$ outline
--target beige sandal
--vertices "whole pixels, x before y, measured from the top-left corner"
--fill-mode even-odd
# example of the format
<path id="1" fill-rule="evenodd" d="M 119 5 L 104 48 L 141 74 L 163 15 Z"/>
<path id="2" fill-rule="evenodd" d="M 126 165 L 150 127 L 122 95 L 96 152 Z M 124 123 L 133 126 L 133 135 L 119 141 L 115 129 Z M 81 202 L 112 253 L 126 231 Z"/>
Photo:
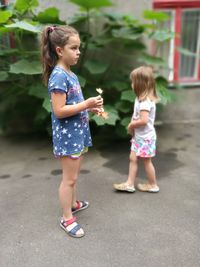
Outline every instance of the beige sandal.
<path id="1" fill-rule="evenodd" d="M 137 186 L 138 190 L 142 191 L 143 192 L 158 193 L 159 191 L 159 187 L 157 185 L 145 184 L 138 184 Z"/>
<path id="2" fill-rule="evenodd" d="M 132 193 L 136 191 L 135 190 L 134 186 L 129 185 L 126 183 L 121 183 L 119 184 L 113 184 L 114 189 L 119 191 L 123 191 Z"/>

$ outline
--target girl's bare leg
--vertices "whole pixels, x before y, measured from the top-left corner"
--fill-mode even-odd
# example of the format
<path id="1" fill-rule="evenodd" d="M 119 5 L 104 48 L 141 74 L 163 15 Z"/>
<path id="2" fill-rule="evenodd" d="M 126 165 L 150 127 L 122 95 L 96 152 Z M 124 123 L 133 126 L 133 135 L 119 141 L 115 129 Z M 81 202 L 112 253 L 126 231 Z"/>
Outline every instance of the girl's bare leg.
<path id="1" fill-rule="evenodd" d="M 76 192 L 76 184 L 74 187 L 73 194 L 72 203 L 72 207 L 76 207 L 76 199 L 77 201 Z M 80 157 L 78 172 L 78 176 L 80 172 L 80 168 L 83 160 L 83 156 Z"/>
<path id="2" fill-rule="evenodd" d="M 130 161 L 129 166 L 129 172 L 128 176 L 127 183 L 132 186 L 133 185 L 134 187 L 135 180 L 137 173 L 138 168 L 137 157 L 135 153 L 136 152 L 131 151 L 129 158 Z"/>
<path id="3" fill-rule="evenodd" d="M 63 177 L 59 188 L 59 197 L 61 206 L 63 210 L 63 217 L 66 221 L 72 218 L 72 214 L 71 207 L 72 209 L 73 200 L 74 190 L 79 172 L 80 168 L 81 158 L 75 160 L 70 158 L 71 157 L 62 157 L 61 160 L 62 169 L 63 173 Z"/>
<path id="4" fill-rule="evenodd" d="M 151 158 L 143 158 L 144 166 L 145 170 L 148 180 L 149 184 L 153 185 L 157 185 L 156 179 L 156 175 L 154 166 L 151 160 Z"/>

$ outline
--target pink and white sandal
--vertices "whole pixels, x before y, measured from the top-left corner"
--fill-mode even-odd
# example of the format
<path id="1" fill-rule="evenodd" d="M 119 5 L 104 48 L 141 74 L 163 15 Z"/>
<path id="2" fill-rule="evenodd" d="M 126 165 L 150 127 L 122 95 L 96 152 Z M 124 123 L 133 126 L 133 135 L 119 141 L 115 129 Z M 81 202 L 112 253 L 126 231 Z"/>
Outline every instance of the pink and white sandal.
<path id="1" fill-rule="evenodd" d="M 76 203 L 76 207 L 72 207 L 72 212 L 73 214 L 77 212 L 85 209 L 88 208 L 89 204 L 89 202 L 85 201 L 78 201 L 77 199 Z"/>
<path id="2" fill-rule="evenodd" d="M 80 225 L 76 222 L 76 217 L 74 217 L 70 218 L 72 219 L 66 220 L 62 217 L 60 223 L 60 227 L 70 235 L 71 237 L 80 238 L 84 236 L 84 232 Z M 82 232 L 83 233 L 79 234 L 76 233 L 80 230 L 82 230 Z"/>

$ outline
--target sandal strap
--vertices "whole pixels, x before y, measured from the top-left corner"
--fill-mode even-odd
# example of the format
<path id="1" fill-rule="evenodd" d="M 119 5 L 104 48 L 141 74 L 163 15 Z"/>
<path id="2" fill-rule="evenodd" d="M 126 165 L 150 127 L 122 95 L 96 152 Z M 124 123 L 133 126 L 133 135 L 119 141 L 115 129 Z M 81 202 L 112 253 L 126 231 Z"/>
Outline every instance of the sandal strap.
<path id="1" fill-rule="evenodd" d="M 87 202 L 83 200 L 79 201 L 81 200 L 78 200 L 76 201 L 77 205 L 76 209 L 78 209 L 86 206 L 87 204 Z"/>
<path id="2" fill-rule="evenodd" d="M 84 201 L 77 201 L 79 200 L 76 201 L 77 205 L 75 209 L 79 209 L 84 205 L 83 202 Z M 81 204 L 82 202 L 82 206 Z"/>
<path id="3" fill-rule="evenodd" d="M 89 203 L 90 202 L 77 200 L 76 203 L 76 207 L 72 207 L 72 213 L 79 211 L 88 207 Z"/>
<path id="4" fill-rule="evenodd" d="M 78 224 L 72 228 L 69 232 L 70 234 L 75 235 L 76 235 L 76 234 L 81 228 L 82 227 Z"/>
<path id="5" fill-rule="evenodd" d="M 74 207 L 73 206 L 72 211 L 78 210 L 86 206 L 87 206 L 87 202 L 85 201 L 76 200 L 76 207 Z"/>
<path id="6" fill-rule="evenodd" d="M 70 225 L 76 221 L 76 217 L 72 217 L 71 219 L 65 221 L 63 218 L 63 223 L 65 227 L 69 226 Z"/>

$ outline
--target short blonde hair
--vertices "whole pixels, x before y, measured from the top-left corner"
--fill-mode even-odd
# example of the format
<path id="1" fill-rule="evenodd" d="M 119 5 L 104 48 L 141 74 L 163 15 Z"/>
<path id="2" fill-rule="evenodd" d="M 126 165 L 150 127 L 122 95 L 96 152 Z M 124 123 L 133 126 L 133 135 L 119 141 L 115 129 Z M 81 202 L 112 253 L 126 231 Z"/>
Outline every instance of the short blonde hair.
<path id="1" fill-rule="evenodd" d="M 140 101 L 144 100 L 147 98 L 156 102 L 158 101 L 158 97 L 156 91 L 155 80 L 152 68 L 147 66 L 141 66 L 141 67 L 134 69 L 130 74 L 130 78 L 133 84 L 134 91 L 136 95 Z"/>

